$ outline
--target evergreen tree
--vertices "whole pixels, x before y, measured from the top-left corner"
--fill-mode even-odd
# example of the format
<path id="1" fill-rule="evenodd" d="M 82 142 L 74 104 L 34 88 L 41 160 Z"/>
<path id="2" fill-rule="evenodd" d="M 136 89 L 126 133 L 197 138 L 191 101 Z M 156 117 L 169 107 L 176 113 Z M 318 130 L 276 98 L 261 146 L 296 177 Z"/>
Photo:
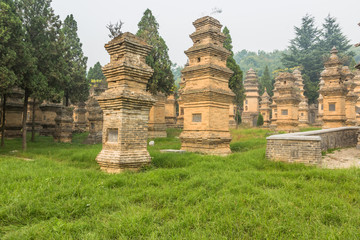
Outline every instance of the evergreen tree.
<path id="1" fill-rule="evenodd" d="M 67 69 L 66 75 L 63 79 L 63 86 L 65 101 L 65 105 L 68 106 L 69 104 L 69 99 L 73 102 L 85 101 L 88 97 L 89 93 L 89 83 L 86 77 L 86 69 L 87 57 L 84 56 L 82 49 L 82 43 L 81 43 L 77 33 L 77 23 L 74 18 L 72 14 L 67 16 L 64 22 L 62 29 L 62 33 L 64 36 L 65 51 L 64 54 L 67 65 L 65 66 Z"/>
<path id="2" fill-rule="evenodd" d="M 23 41 L 24 37 L 21 20 L 16 11 L 16 7 L 13 0 L 0 0 L 0 93 L 2 105 L 2 116 L 0 130 L 1 128 L 1 146 L 5 145 L 4 144 L 5 117 L 6 113 L 6 94 L 15 86 L 16 86 L 23 77 L 23 73 L 30 67 L 32 59 L 31 59 L 25 42 Z"/>
<path id="3" fill-rule="evenodd" d="M 229 88 L 233 91 L 235 95 L 234 104 L 236 104 L 238 110 L 239 108 L 241 107 L 245 98 L 244 89 L 242 81 L 242 76 L 243 74 L 241 70 L 239 65 L 235 62 L 233 51 L 232 41 L 229 29 L 225 27 L 224 26 L 223 33 L 226 37 L 226 38 L 223 45 L 225 49 L 227 49 L 231 53 L 229 57 L 227 59 L 227 64 L 226 62 L 227 67 L 233 71 L 234 72 L 230 79 L 229 80 Z M 240 113 L 236 110 L 236 115 Z"/>
<path id="4" fill-rule="evenodd" d="M 290 41 L 289 52 L 288 54 L 283 54 L 282 61 L 283 65 L 288 68 L 292 68 L 296 67 L 301 66 L 303 70 L 303 77 L 305 81 L 305 95 L 309 98 L 309 103 L 313 103 L 317 99 L 318 95 L 318 85 L 319 81 L 320 73 L 323 68 L 323 62 L 321 49 L 319 47 L 319 42 L 320 32 L 315 26 L 314 17 L 307 15 L 302 18 L 302 22 L 301 27 L 294 27 L 296 36 Z"/>
<path id="5" fill-rule="evenodd" d="M 107 86 L 106 78 L 103 73 L 102 71 L 102 67 L 100 63 L 101 62 L 97 62 L 93 67 L 90 67 L 90 68 L 87 75 L 87 79 L 91 86 L 98 86 L 98 84 L 100 84 L 104 86 Z"/>
<path id="6" fill-rule="evenodd" d="M 60 99 L 61 95 L 61 81 L 65 76 L 66 64 L 63 56 L 64 48 L 64 37 L 60 30 L 61 24 L 59 16 L 55 15 L 53 10 L 50 5 L 52 0 L 19 0 L 18 8 L 25 33 L 25 41 L 29 46 L 31 55 L 35 60 L 32 69 L 24 73 L 24 77 L 18 84 L 24 91 L 23 132 L 23 150 L 26 150 L 26 126 L 28 99 L 31 95 L 40 96 L 45 99 Z"/>
<path id="7" fill-rule="evenodd" d="M 263 126 L 264 122 L 263 117 L 261 113 L 259 113 L 257 121 L 257 126 L 260 127 L 258 126 Z"/>
<path id="8" fill-rule="evenodd" d="M 163 38 L 159 35 L 158 28 L 159 30 L 159 25 L 149 9 L 146 9 L 142 18 L 138 24 L 138 30 L 136 35 L 144 40 L 153 47 L 146 59 L 146 63 L 154 70 L 153 76 L 149 80 L 147 86 L 147 90 L 153 94 L 157 94 L 159 92 L 163 92 L 166 96 L 170 94 L 173 88 L 174 84 L 174 78 L 171 69 L 172 64 L 169 58 L 168 53 L 168 48 Z"/>
<path id="9" fill-rule="evenodd" d="M 329 55 L 330 50 L 335 46 L 338 51 L 339 51 L 339 55 L 341 59 L 345 65 L 350 65 L 352 58 L 355 54 L 353 52 L 349 52 L 350 47 L 351 49 L 350 41 L 342 32 L 341 28 L 337 22 L 336 24 L 336 18 L 329 15 L 323 20 L 325 21 L 322 27 L 321 37 L 319 46 L 320 46 L 323 53 L 324 57 Z"/>
<path id="10" fill-rule="evenodd" d="M 263 74 L 260 79 L 259 83 L 260 83 L 259 87 L 259 91 L 260 97 L 264 92 L 265 88 L 267 89 L 267 93 L 271 96 L 273 95 L 273 81 L 270 75 L 269 69 L 268 66 L 266 66 L 263 72 Z"/>

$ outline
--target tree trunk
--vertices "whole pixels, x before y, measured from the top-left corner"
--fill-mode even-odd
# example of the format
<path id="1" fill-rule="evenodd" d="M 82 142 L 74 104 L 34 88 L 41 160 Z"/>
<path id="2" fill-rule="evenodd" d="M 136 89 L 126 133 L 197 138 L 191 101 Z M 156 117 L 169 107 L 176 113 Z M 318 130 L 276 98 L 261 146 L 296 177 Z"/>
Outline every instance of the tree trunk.
<path id="1" fill-rule="evenodd" d="M 66 94 L 65 99 L 65 106 L 68 107 L 69 105 L 69 98 Z"/>
<path id="2" fill-rule="evenodd" d="M 25 90 L 24 103 L 23 109 L 23 113 L 22 130 L 22 147 L 23 151 L 26 151 L 27 147 L 27 143 L 26 139 L 27 133 L 27 129 L 26 125 L 27 117 L 28 104 L 29 92 L 26 88 Z"/>
<path id="3" fill-rule="evenodd" d="M 36 99 L 34 96 L 33 102 L 32 117 L 32 130 L 31 141 L 34 142 L 35 140 L 35 113 Z"/>
<path id="4" fill-rule="evenodd" d="M 6 94 L 3 94 L 2 114 L 2 118 L 1 135 L 1 147 L 5 146 L 4 145 L 4 141 L 5 129 L 5 124 L 6 108 Z"/>

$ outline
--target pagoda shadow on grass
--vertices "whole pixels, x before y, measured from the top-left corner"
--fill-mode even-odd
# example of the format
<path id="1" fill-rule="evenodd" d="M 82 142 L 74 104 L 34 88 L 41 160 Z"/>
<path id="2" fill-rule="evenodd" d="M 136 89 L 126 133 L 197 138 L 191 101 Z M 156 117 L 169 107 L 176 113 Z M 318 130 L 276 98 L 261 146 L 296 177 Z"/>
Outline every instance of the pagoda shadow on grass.
<path id="1" fill-rule="evenodd" d="M 221 25 L 219 21 L 211 17 L 207 16 L 196 20 L 193 24 L 197 30 L 190 36 L 194 43 L 192 47 L 185 52 L 189 59 L 189 65 L 184 68 L 182 72 L 183 81 L 186 82 L 181 95 L 181 106 L 184 112 L 184 129 L 180 136 L 182 144 L 181 149 L 187 151 L 218 155 L 225 155 L 231 153 L 229 145 L 231 138 L 229 130 L 229 107 L 233 100 L 234 96 L 233 92 L 228 88 L 228 82 L 233 72 L 225 66 L 227 58 L 230 54 L 223 46 L 225 37 L 221 32 Z"/>
<path id="2" fill-rule="evenodd" d="M 131 33 L 124 33 L 111 41 L 104 46 L 110 55 L 110 63 L 103 68 L 103 72 L 107 79 L 108 85 L 108 89 L 98 97 L 98 101 L 103 111 L 103 130 L 102 139 L 103 147 L 96 159 L 102 170 L 112 173 L 118 173 L 124 170 L 137 170 L 143 166 L 149 164 L 151 159 L 147 149 L 148 119 L 150 109 L 156 100 L 146 90 L 146 86 L 148 79 L 152 76 L 153 70 L 145 63 L 145 59 L 152 47 Z"/>

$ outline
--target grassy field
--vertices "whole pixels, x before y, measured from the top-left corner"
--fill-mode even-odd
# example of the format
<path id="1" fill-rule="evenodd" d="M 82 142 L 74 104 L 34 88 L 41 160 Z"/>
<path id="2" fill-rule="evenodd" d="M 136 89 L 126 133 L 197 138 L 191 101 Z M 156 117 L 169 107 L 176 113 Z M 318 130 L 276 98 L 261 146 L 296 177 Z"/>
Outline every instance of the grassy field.
<path id="1" fill-rule="evenodd" d="M 360 169 L 329 170 L 301 165 L 272 162 L 265 159 L 265 138 L 270 132 L 262 129 L 241 129 L 232 131 L 233 140 L 230 147 L 234 153 L 227 157 L 205 156 L 191 153 L 181 154 L 160 153 L 159 149 L 180 148 L 177 130 L 169 130 L 169 138 L 155 139 L 155 146 L 148 149 L 153 158 L 152 165 L 137 173 L 128 172 L 118 175 L 111 175 L 100 172 L 95 158 L 102 145 L 81 145 L 86 134 L 76 135 L 73 144 L 53 143 L 52 138 L 38 137 L 36 143 L 29 143 L 28 152 L 24 153 L 20 151 L 21 141 L 17 139 L 6 141 L 6 147 L 0 150 L 0 239 L 360 239 Z"/>

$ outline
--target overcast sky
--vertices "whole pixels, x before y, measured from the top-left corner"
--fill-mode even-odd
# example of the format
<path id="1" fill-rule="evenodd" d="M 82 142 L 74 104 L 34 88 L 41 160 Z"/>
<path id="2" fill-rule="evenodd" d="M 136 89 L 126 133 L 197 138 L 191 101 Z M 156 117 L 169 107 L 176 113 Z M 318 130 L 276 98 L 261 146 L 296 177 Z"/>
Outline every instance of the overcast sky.
<path id="1" fill-rule="evenodd" d="M 234 52 L 244 49 L 255 51 L 259 50 L 272 51 L 276 49 L 282 50 L 286 48 L 289 42 L 294 36 L 294 26 L 299 26 L 304 15 L 308 13 L 315 17 L 317 26 L 321 26 L 325 17 L 329 14 L 336 17 L 345 34 L 350 39 L 352 44 L 360 42 L 360 27 L 356 25 L 360 20 L 360 0 L 262 0 L 183 0 L 179 1 L 163 0 L 53 0 L 52 6 L 57 14 L 64 20 L 68 14 L 73 14 L 78 24 L 78 33 L 82 43 L 85 55 L 89 58 L 88 67 L 93 66 L 98 60 L 103 66 L 109 62 L 109 56 L 104 48 L 104 44 L 109 41 L 108 31 L 105 26 L 110 22 L 114 23 L 119 20 L 125 22 L 122 31 L 136 33 L 138 23 L 147 7 L 151 10 L 159 23 L 159 32 L 166 42 L 172 62 L 182 65 L 186 63 L 187 58 L 183 52 L 192 45 L 189 35 L 195 31 L 192 22 L 198 18 L 210 14 L 214 8 L 222 9 L 222 13 L 213 15 L 224 26 L 228 27 L 233 40 Z"/>

